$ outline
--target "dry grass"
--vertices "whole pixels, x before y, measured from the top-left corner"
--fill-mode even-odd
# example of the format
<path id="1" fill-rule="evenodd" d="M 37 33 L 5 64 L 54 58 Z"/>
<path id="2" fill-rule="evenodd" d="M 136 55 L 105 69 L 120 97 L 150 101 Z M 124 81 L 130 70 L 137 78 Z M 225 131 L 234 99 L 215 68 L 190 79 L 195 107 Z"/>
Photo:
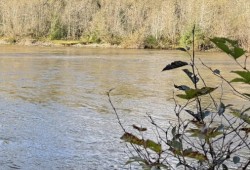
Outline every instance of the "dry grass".
<path id="1" fill-rule="evenodd" d="M 199 28 L 206 37 L 215 36 L 222 36 L 239 39 L 244 48 L 250 49 L 250 0 L 199 0 L 201 1 L 191 0 L 187 1 L 181 0 L 145 0 L 141 1 L 131 0 L 73 0 L 68 1 L 62 0 L 0 0 L 0 35 L 10 37 L 29 37 L 33 38 L 50 37 L 53 39 L 65 39 L 78 40 L 84 38 L 93 36 L 101 43 L 119 43 L 126 47 L 133 48 L 141 47 L 149 36 L 153 37 L 157 40 L 162 41 L 165 39 L 172 45 L 179 45 L 181 39 L 186 36 L 194 24 Z"/>

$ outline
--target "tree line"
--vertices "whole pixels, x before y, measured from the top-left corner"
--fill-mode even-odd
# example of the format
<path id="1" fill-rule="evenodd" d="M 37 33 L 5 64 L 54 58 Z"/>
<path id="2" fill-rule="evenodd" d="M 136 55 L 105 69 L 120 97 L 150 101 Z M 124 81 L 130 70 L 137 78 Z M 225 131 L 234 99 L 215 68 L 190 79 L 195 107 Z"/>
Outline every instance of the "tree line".
<path id="1" fill-rule="evenodd" d="M 183 0 L 145 0 L 141 1 L 131 0 L 55 0 L 0 0 L 0 35 L 3 37 L 10 37 L 17 38 L 22 37 L 41 38 L 74 40 L 81 40 L 88 43 L 106 43 L 122 45 L 123 47 L 134 48 L 144 47 L 155 48 L 168 47 L 182 45 L 187 45 L 190 43 L 192 27 L 195 23 L 197 27 L 197 35 L 196 39 L 199 44 L 208 45 L 207 37 L 217 36 L 228 37 L 239 40 L 240 44 L 246 49 L 250 49 L 250 0 L 200 0 L 202 1 L 191 0 L 187 1 Z"/>

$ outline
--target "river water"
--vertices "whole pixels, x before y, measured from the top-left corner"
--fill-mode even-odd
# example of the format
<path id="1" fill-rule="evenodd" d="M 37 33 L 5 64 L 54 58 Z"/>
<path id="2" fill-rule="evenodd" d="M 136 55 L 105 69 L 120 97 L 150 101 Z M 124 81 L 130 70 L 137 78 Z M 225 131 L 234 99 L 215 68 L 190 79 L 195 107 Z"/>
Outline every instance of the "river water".
<path id="1" fill-rule="evenodd" d="M 102 169 L 128 169 L 124 164 L 128 157 L 126 150 L 120 139 L 122 131 L 108 101 L 107 93 L 111 88 L 115 88 L 111 94 L 112 100 L 117 109 L 125 128 L 129 128 L 132 124 L 147 125 L 146 112 L 161 122 L 175 120 L 173 113 L 173 103 L 168 100 L 172 97 L 173 84 L 190 84 L 188 79 L 180 69 L 175 71 L 161 72 L 162 68 L 167 64 L 175 60 L 181 60 L 188 61 L 188 56 L 184 53 L 175 51 L 143 50 L 106 49 L 64 48 L 6 46 L 0 46 L 0 169 L 23 169 L 27 170 L 40 169 L 84 169 L 89 170 Z M 231 78 L 228 72 L 234 67 L 233 60 L 223 54 L 215 53 L 202 53 L 197 56 L 214 68 L 220 68 L 222 73 Z M 207 71 L 202 75 L 208 79 L 208 85 L 215 86 L 221 81 Z M 226 101 L 239 102 L 224 89 L 224 97 Z M 239 85 L 242 90 L 246 89 L 246 86 Z"/>

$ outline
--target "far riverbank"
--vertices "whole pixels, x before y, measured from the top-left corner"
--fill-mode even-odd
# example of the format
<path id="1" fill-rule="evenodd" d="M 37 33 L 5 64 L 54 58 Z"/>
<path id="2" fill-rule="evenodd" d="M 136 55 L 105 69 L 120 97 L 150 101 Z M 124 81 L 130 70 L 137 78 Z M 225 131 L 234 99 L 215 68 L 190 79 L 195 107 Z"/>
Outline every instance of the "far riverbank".
<path id="1" fill-rule="evenodd" d="M 95 43 L 88 42 L 81 40 L 54 40 L 44 39 L 24 38 L 11 38 L 4 37 L 0 38 L 0 45 L 10 45 L 29 46 L 35 46 L 54 47 L 71 47 L 90 48 L 104 48 L 123 49 L 148 49 L 167 50 L 175 50 L 181 46 L 174 45 L 170 45 L 161 47 L 157 46 L 147 46 L 143 44 L 142 45 L 130 46 L 124 46 L 120 44 L 103 43 L 103 42 L 98 43 L 94 42 Z M 195 49 L 198 51 L 215 51 L 215 49 L 211 46 L 208 47 L 210 48 L 203 49 L 199 48 L 198 44 Z"/>
<path id="2" fill-rule="evenodd" d="M 10 38 L 4 38 L 0 39 L 0 45 L 13 45 L 30 46 L 34 46 L 59 47 L 67 46 L 80 47 L 99 48 L 122 48 L 122 47 L 118 45 L 114 45 L 107 43 L 86 43 L 81 41 L 75 40 L 41 40 L 29 38 L 18 39 Z"/>
<path id="3" fill-rule="evenodd" d="M 0 45 L 13 45 L 24 46 L 28 46 L 33 47 L 31 46 L 44 47 L 67 47 L 88 48 L 93 48 L 114 49 L 142 49 L 163 50 L 176 50 L 181 49 L 184 47 L 177 45 L 171 45 L 163 47 L 160 47 L 140 45 L 136 46 L 128 47 L 118 44 L 104 43 L 102 42 L 98 43 L 94 42 L 94 43 L 87 42 L 83 40 L 56 40 L 42 39 L 26 38 L 28 37 L 22 38 L 9 38 L 3 37 L 1 38 L 0 39 Z M 216 52 L 220 51 L 212 45 L 210 44 L 207 46 L 203 44 L 196 44 L 195 47 L 195 51 L 206 52 Z M 183 48 L 188 48 L 190 51 L 191 49 L 187 46 Z"/>

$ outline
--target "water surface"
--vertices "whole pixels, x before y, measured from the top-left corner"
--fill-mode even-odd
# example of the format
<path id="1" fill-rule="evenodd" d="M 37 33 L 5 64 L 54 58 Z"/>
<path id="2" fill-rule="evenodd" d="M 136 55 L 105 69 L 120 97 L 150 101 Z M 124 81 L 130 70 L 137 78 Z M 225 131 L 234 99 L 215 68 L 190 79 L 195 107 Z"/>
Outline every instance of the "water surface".
<path id="1" fill-rule="evenodd" d="M 176 71 L 160 72 L 166 64 L 176 60 L 183 60 L 188 61 L 188 56 L 181 52 L 173 51 L 143 50 L 103 49 L 65 48 L 31 47 L 9 46 L 0 46 L 0 149 L 0 169 L 89 169 L 126 169 L 127 167 L 123 165 L 128 157 L 124 151 L 126 149 L 119 139 L 122 133 L 111 107 L 106 94 L 111 88 L 115 88 L 112 93 L 112 100 L 117 108 L 125 127 L 129 127 L 133 124 L 146 124 L 145 116 L 149 112 L 153 117 L 161 122 L 175 120 L 173 113 L 173 104 L 170 100 L 173 90 L 173 84 L 190 84 L 189 80 L 180 69 Z M 226 77 L 230 78 L 233 76 L 228 72 L 234 67 L 233 60 L 223 54 L 215 53 L 202 53 L 197 55 L 213 68 L 220 68 L 222 73 L 225 73 Z M 206 84 L 213 86 L 221 82 L 208 71 L 202 75 L 209 80 Z M 230 89 L 225 88 L 224 97 L 227 102 L 240 102 L 230 93 Z M 246 86 L 238 85 L 243 91 Z M 201 71 L 206 70 L 201 67 Z"/>

